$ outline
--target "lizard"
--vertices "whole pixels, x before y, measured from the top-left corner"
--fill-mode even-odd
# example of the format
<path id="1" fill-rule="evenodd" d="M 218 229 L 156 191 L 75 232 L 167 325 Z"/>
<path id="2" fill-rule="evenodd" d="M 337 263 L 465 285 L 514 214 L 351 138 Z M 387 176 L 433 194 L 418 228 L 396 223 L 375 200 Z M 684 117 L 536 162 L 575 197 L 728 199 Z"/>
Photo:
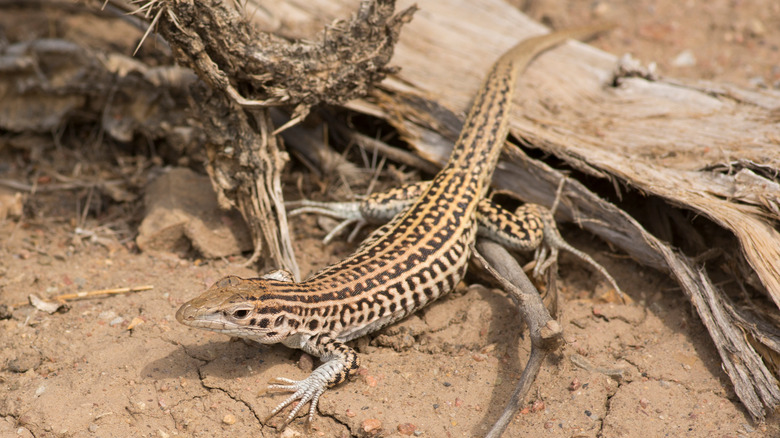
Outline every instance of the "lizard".
<path id="1" fill-rule="evenodd" d="M 585 38 L 607 29 L 612 25 L 596 25 L 546 34 L 521 41 L 498 59 L 487 74 L 469 112 L 459 137 L 446 164 L 430 182 L 413 184 L 375 199 L 380 203 L 367 204 L 380 210 L 375 216 L 383 216 L 390 221 L 377 229 L 348 258 L 324 268 L 303 281 L 295 282 L 285 270 L 277 270 L 258 278 L 242 278 L 231 274 L 222 278 L 200 295 L 182 305 L 175 315 L 181 324 L 255 341 L 262 344 L 282 344 L 320 358 L 321 364 L 302 380 L 279 378 L 270 381 L 267 389 L 293 393 L 271 411 L 265 422 L 297 401 L 284 422 L 288 423 L 309 402 L 308 423 L 312 422 L 320 396 L 328 389 L 355 375 L 359 368 L 359 356 L 346 342 L 378 330 L 415 312 L 451 291 L 465 275 L 473 244 L 479 234 L 518 249 L 560 248 L 572 250 L 560 236 L 549 211 L 537 205 L 525 206 L 515 213 L 504 210 L 486 197 L 509 127 L 508 117 L 518 75 L 537 55 L 572 38 Z"/>

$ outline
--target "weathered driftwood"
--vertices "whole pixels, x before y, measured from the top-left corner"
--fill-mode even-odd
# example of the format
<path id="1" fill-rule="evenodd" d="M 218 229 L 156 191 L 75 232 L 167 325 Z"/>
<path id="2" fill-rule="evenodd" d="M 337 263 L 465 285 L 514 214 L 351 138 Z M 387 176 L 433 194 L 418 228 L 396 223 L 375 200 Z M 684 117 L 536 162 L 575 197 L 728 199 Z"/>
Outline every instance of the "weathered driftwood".
<path id="1" fill-rule="evenodd" d="M 555 155 L 580 171 L 613 181 L 617 190 L 624 185 L 704 216 L 735 235 L 743 253 L 731 255 L 737 263 L 746 260 L 751 269 L 729 273 L 741 284 L 746 282 L 780 306 L 780 235 L 777 231 L 779 189 L 775 176 L 780 169 L 780 130 L 776 124 L 780 94 L 769 91 L 750 91 L 718 84 L 646 79 L 629 74 L 616 77 L 616 57 L 573 42 L 542 57 L 524 74 L 516 100 L 517 106 L 511 122 L 514 135 L 525 143 Z M 446 158 L 465 111 L 487 66 L 516 41 L 545 30 L 500 0 L 427 0 L 413 21 L 403 31 L 392 62 L 403 70 L 383 82 L 369 97 L 348 103 L 349 108 L 389 120 L 420 154 L 439 164 Z M 754 418 L 762 418 L 780 406 L 777 375 L 766 366 L 777 353 L 779 334 L 756 313 L 734 306 L 722 289 L 713 285 L 702 262 L 693 260 L 646 231 L 634 218 L 593 194 L 577 181 L 566 183 L 558 219 L 573 221 L 631 255 L 642 264 L 671 273 L 694 304 L 717 347 L 738 395 Z M 254 16 L 267 29 L 284 27 L 287 36 L 304 37 L 314 23 L 327 24 L 357 7 L 357 1 L 313 0 L 307 2 L 256 0 L 262 6 Z M 511 190 L 525 200 L 550 205 L 562 174 L 512 148 L 494 180 L 498 187 Z M 769 317 L 778 314 L 774 306 Z"/>

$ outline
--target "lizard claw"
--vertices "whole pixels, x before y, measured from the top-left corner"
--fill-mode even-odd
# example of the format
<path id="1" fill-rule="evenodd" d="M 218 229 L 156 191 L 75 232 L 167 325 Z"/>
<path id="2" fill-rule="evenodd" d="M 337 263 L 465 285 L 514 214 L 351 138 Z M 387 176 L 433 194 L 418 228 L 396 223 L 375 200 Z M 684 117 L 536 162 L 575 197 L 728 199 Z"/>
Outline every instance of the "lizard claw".
<path id="1" fill-rule="evenodd" d="M 303 200 L 285 203 L 286 207 L 292 209 L 287 216 L 294 216 L 306 213 L 310 213 L 343 220 L 327 234 L 323 240 L 323 244 L 329 244 L 333 239 L 337 235 L 350 225 L 356 224 L 355 228 L 350 234 L 348 241 L 352 241 L 359 231 L 366 223 L 360 212 L 360 202 L 320 202 Z"/>
<path id="2" fill-rule="evenodd" d="M 588 264 L 608 280 L 615 290 L 622 302 L 627 302 L 625 297 L 614 278 L 610 275 L 608 271 L 591 257 L 587 254 L 573 247 L 565 241 L 558 230 L 551 213 L 547 211 L 540 216 L 544 225 L 544 241 L 537 251 L 536 256 L 537 264 L 534 269 L 534 275 L 543 274 L 553 263 L 557 261 L 559 249 L 566 251 Z"/>
<path id="3" fill-rule="evenodd" d="M 312 423 L 317 406 L 320 397 L 327 387 L 325 382 L 313 375 L 305 379 L 300 381 L 284 378 L 275 378 L 270 381 L 266 391 L 294 392 L 288 398 L 274 408 L 270 413 L 262 422 L 266 423 L 272 418 L 288 406 L 292 405 L 296 400 L 298 401 L 286 418 L 283 424 L 285 426 L 290 423 L 301 409 L 307 402 L 311 402 L 308 418 L 308 423 Z"/>

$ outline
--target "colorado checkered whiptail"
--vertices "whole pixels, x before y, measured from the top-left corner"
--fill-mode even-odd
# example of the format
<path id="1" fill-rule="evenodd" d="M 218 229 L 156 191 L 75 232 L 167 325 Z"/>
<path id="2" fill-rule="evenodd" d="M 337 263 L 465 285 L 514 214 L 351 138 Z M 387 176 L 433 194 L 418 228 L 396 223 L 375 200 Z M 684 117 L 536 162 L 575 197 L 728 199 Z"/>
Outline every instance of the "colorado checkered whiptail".
<path id="1" fill-rule="evenodd" d="M 567 249 L 595 264 L 589 257 L 567 245 L 560 236 L 549 211 L 537 205 L 526 205 L 513 214 L 488 200 L 486 196 L 508 129 L 508 117 L 518 73 L 539 53 L 571 38 L 586 37 L 606 29 L 601 25 L 560 31 L 522 41 L 495 62 L 478 93 L 448 162 L 431 182 L 413 184 L 373 197 L 362 203 L 328 204 L 309 203 L 303 210 L 330 214 L 350 220 L 361 217 L 390 221 L 369 236 L 351 256 L 318 272 L 303 282 L 294 282 L 285 271 L 275 271 L 260 278 L 224 277 L 199 296 L 182 305 L 176 314 L 177 320 L 183 324 L 269 344 L 280 343 L 318 357 L 323 363 L 302 381 L 278 378 L 269 388 L 293 393 L 270 413 L 268 419 L 298 400 L 286 419 L 288 423 L 307 402 L 311 402 L 308 419 L 312 421 L 320 395 L 327 389 L 354 375 L 359 367 L 359 357 L 346 342 L 380 329 L 418 310 L 452 290 L 464 276 L 473 244 L 478 234 L 495 240 L 513 249 Z"/>

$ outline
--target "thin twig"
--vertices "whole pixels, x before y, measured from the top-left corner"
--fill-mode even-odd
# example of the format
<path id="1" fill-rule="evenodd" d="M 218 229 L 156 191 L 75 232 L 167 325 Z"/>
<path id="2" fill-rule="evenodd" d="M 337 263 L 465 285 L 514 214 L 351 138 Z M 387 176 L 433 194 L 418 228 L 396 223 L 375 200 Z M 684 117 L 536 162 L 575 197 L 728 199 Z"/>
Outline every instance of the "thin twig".
<path id="1" fill-rule="evenodd" d="M 348 132 L 345 127 L 340 127 L 347 136 L 353 141 L 366 149 L 376 151 L 389 158 L 394 161 L 416 168 L 428 173 L 435 174 L 440 169 L 436 165 L 425 160 L 410 152 L 393 147 L 381 141 L 356 132 Z"/>
<path id="2" fill-rule="evenodd" d="M 48 301 L 55 302 L 63 302 L 74 301 L 93 298 L 101 296 L 106 296 L 151 290 L 155 287 L 151 285 L 142 285 L 142 286 L 119 288 L 97 290 L 72 293 L 58 295 L 50 298 Z M 22 302 L 13 305 L 15 308 L 29 304 L 28 302 Z"/>
<path id="3" fill-rule="evenodd" d="M 62 190 L 71 190 L 85 188 L 90 188 L 98 186 L 104 186 L 121 184 L 126 181 L 120 180 L 114 180 L 94 182 L 86 181 L 77 181 L 62 183 L 55 183 L 42 185 L 38 184 L 32 184 L 10 179 L 0 179 L 0 186 L 4 186 L 16 190 L 32 193 L 37 193 L 52 192 Z"/>
<path id="4" fill-rule="evenodd" d="M 561 199 L 563 188 L 565 184 L 567 177 L 563 176 L 561 179 L 557 188 L 555 198 L 553 203 L 549 210 L 554 216 L 558 206 Z"/>

